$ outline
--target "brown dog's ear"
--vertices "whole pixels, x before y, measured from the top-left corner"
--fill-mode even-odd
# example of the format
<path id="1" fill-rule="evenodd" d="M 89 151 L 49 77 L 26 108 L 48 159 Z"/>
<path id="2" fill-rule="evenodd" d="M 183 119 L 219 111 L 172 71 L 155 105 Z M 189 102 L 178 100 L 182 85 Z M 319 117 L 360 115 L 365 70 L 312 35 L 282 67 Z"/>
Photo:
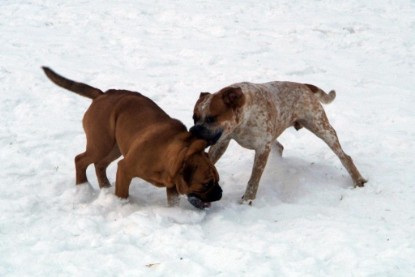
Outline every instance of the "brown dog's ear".
<path id="1" fill-rule="evenodd" d="M 194 170 L 193 166 L 189 165 L 185 163 L 182 170 L 182 177 L 183 179 L 186 184 L 190 184 L 193 176 Z"/>
<path id="2" fill-rule="evenodd" d="M 200 152 L 204 153 L 204 149 L 208 146 L 206 140 L 197 139 L 192 141 L 189 147 L 185 149 L 179 155 L 177 167 L 175 175 L 175 182 L 177 191 L 181 194 L 187 194 L 190 185 L 193 177 L 193 175 L 196 170 L 196 168 L 189 163 L 188 160 L 191 159 L 193 155 Z"/>
<path id="3" fill-rule="evenodd" d="M 204 152 L 204 149 L 209 146 L 206 140 L 198 139 L 197 139 L 193 141 L 189 147 L 185 155 L 185 161 L 191 156 L 199 152 Z"/>
<path id="4" fill-rule="evenodd" d="M 175 184 L 176 184 L 176 188 L 180 195 L 181 194 L 186 194 L 188 193 L 188 189 L 190 186 L 194 171 L 194 168 L 190 165 L 185 162 L 184 162 L 182 167 L 179 173 L 176 177 Z"/>
<path id="5" fill-rule="evenodd" d="M 194 166 L 190 164 L 185 160 L 181 169 L 180 170 L 179 174 L 178 174 L 175 182 L 177 191 L 181 194 L 187 194 L 189 188 L 192 183 L 193 176 L 198 166 Z"/>
<path id="6" fill-rule="evenodd" d="M 226 87 L 219 92 L 222 93 L 222 97 L 225 104 L 233 108 L 237 108 L 242 106 L 245 102 L 245 97 L 240 87 Z"/>
<path id="7" fill-rule="evenodd" d="M 186 181 L 184 175 L 183 176 L 184 171 L 182 170 L 177 175 L 174 181 L 175 186 L 176 184 L 176 189 L 179 194 L 187 194 L 189 186 L 189 181 Z M 191 180 L 191 176 L 187 175 L 186 178 L 187 180 Z M 185 167 L 182 168 L 185 169 Z"/>

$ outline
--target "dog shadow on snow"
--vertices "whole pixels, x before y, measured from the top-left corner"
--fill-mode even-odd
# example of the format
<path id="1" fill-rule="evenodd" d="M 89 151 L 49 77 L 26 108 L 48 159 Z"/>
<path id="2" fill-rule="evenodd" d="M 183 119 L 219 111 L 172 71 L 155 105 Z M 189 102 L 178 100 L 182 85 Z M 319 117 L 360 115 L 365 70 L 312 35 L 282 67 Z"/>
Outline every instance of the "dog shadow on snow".
<path id="1" fill-rule="evenodd" d="M 187 201 L 186 197 L 181 197 L 180 206 L 172 208 L 167 206 L 167 202 L 165 189 L 155 187 L 138 178 L 134 178 L 130 187 L 130 197 L 126 200 L 120 199 L 114 195 L 115 183 L 109 188 L 100 190 L 96 183 L 73 186 L 64 196 L 67 201 L 71 201 L 74 208 L 92 206 L 104 213 L 112 213 L 115 209 L 124 217 L 141 210 L 158 209 L 162 214 L 165 209 L 168 214 L 175 213 L 179 210 L 187 211 L 191 213 L 204 214 L 208 211 L 214 212 L 232 206 L 240 200 L 249 179 L 253 160 L 249 157 L 245 156 L 231 167 L 227 165 L 229 161 L 224 156 L 224 160 L 218 163 L 219 174 L 222 174 L 220 183 L 223 187 L 224 192 L 223 199 L 214 204 L 210 209 L 202 211 L 193 208 Z M 321 194 L 329 197 L 337 197 L 346 189 L 353 188 L 353 183 L 341 165 L 335 161 L 332 163 L 328 160 L 319 161 L 314 158 L 303 158 L 288 154 L 280 157 L 272 150 L 260 183 L 254 206 L 273 205 L 278 205 L 282 203 L 313 202 L 321 201 Z"/>
<path id="2" fill-rule="evenodd" d="M 70 213 L 83 217 L 90 216 L 101 218 L 107 222 L 115 222 L 121 220 L 124 222 L 147 222 L 150 224 L 157 224 L 161 226 L 168 226 L 176 224 L 198 224 L 204 221 L 209 212 L 208 210 L 200 210 L 195 208 L 182 196 L 179 207 L 167 207 L 166 190 L 156 188 L 139 179 L 134 179 L 132 183 L 132 188 L 131 193 L 128 199 L 121 199 L 114 195 L 114 184 L 111 188 L 99 189 L 97 184 L 92 184 L 86 183 L 81 185 L 73 186 L 63 192 L 58 201 L 62 203 Z"/>
<path id="3" fill-rule="evenodd" d="M 257 196 L 257 199 L 264 198 L 264 200 L 286 202 L 284 203 L 308 202 L 321 201 L 320 195 L 334 193 L 333 196 L 337 198 L 339 193 L 345 189 L 353 188 L 353 183 L 348 174 L 344 169 L 341 164 L 333 159 L 334 163 L 327 160 L 319 161 L 314 158 L 303 158 L 295 156 L 286 156 L 280 157 L 276 155 L 270 155 L 269 161 L 263 175 Z"/>
<path id="4" fill-rule="evenodd" d="M 259 185 L 258 192 L 254 201 L 254 206 L 270 205 L 278 205 L 278 203 L 289 203 L 321 201 L 321 195 L 324 194 L 328 197 L 334 197 L 338 199 L 345 189 L 353 189 L 353 182 L 340 163 L 333 158 L 329 160 L 325 159 L 320 161 L 314 157 L 299 157 L 295 154 L 291 154 L 286 151 L 281 158 L 273 148 Z M 233 171 L 224 176 L 221 184 L 224 191 L 224 198 L 220 201 L 223 206 L 229 201 L 234 202 L 240 200 L 244 192 L 250 176 L 253 160 L 253 155 L 252 158 L 245 157 L 243 161 L 236 162 L 233 168 L 228 167 L 227 170 Z M 226 157 L 224 158 L 223 164 L 227 164 Z M 220 174 L 224 171 L 219 167 Z"/>
<path id="5" fill-rule="evenodd" d="M 200 210 L 195 208 L 182 196 L 178 207 L 168 207 L 167 203 L 166 190 L 163 188 L 157 188 L 138 178 L 134 178 L 131 184 L 129 199 L 123 199 L 119 198 L 114 194 L 115 186 L 115 179 L 112 183 L 112 187 L 108 188 L 99 189 L 99 187 L 91 175 L 91 183 L 86 183 L 79 185 L 71 185 L 60 197 L 60 201 L 66 203 L 65 206 L 76 213 L 97 215 L 98 214 L 110 220 L 115 220 L 132 217 L 138 217 L 144 220 L 149 220 L 152 218 L 162 222 L 172 223 L 194 224 L 202 221 L 207 214 L 207 210 Z"/>

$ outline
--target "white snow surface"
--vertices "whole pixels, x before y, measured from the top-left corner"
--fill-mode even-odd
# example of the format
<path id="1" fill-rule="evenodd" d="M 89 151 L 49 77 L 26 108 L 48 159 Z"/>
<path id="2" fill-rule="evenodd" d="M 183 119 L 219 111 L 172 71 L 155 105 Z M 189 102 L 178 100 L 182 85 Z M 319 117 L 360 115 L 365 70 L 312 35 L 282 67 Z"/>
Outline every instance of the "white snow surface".
<path id="1" fill-rule="evenodd" d="M 410 0 L 346 1 L 271 0 L 215 1 L 103 1 L 1 0 L 0 5 L 0 272 L 0 276 L 415 276 L 415 16 L 415 2 Z M 179 208 L 168 208 L 164 189 L 156 188 L 140 179 L 133 179 L 128 200 L 121 200 L 113 195 L 114 187 L 99 191 L 93 166 L 88 169 L 89 185 L 75 186 L 74 157 L 85 150 L 85 139 L 80 120 L 91 101 L 51 84 L 40 69 L 42 65 L 49 66 L 64 76 L 103 89 L 116 88 L 138 91 L 151 98 L 168 113 L 190 127 L 194 103 L 202 91 L 214 92 L 227 85 L 241 81 L 260 82 L 287 80 L 314 84 L 326 90 L 336 89 L 338 98 L 324 109 L 338 134 L 344 150 L 352 157 L 363 176 L 369 180 L 364 188 L 354 189 L 350 178 L 338 159 L 324 143 L 306 130 L 289 129 L 278 139 L 285 147 L 282 159 L 273 153 L 268 162 L 253 206 L 239 204 L 251 171 L 254 153 L 233 143 L 217 165 L 224 193 L 222 199 L 207 210 L 196 210 L 182 196 Z M 108 170 L 110 181 L 115 183 L 116 162 Z"/>

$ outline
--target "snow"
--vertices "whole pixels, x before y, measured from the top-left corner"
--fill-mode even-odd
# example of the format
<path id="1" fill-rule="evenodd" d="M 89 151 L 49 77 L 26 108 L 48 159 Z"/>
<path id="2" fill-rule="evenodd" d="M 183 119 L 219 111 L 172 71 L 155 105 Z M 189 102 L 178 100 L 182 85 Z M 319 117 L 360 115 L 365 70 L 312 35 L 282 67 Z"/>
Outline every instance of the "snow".
<path id="1" fill-rule="evenodd" d="M 415 4 L 410 0 L 348 1 L 309 1 L 305 0 L 259 1 L 101 1 L 1 0 L 0 5 L 0 165 L 0 276 L 414 276 L 415 272 L 415 139 L 415 77 Z M 338 159 L 321 140 L 304 130 L 289 129 L 279 139 L 285 148 L 283 158 L 271 154 L 253 206 L 238 204 L 250 175 L 254 153 L 233 143 L 217 165 L 225 195 L 208 210 L 196 210 L 183 197 L 179 207 L 168 209 L 164 189 L 156 188 L 139 179 L 134 179 L 128 200 L 120 200 L 113 195 L 114 187 L 99 191 L 92 166 L 87 170 L 91 185 L 74 186 L 74 157 L 85 149 L 85 140 L 81 124 L 82 115 L 91 101 L 57 87 L 47 80 L 40 68 L 43 64 L 65 76 L 103 89 L 118 88 L 140 91 L 155 101 L 172 116 L 191 127 L 193 106 L 201 91 L 215 91 L 227 85 L 241 81 L 260 82 L 287 80 L 314 84 L 326 90 L 336 89 L 337 99 L 325 108 L 345 150 L 352 157 L 363 176 L 370 179 L 365 188 L 352 189 L 352 181 Z M 115 181 L 116 162 L 107 170 L 111 183 Z"/>

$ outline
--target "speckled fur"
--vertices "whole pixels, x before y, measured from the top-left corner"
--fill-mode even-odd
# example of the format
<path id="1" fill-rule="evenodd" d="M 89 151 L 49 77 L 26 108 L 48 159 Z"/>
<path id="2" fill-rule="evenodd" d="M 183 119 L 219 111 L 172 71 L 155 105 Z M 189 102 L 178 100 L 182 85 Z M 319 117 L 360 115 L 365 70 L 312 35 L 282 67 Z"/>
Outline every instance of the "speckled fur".
<path id="1" fill-rule="evenodd" d="M 335 92 L 331 90 L 328 94 L 313 85 L 288 82 L 273 82 L 258 84 L 245 82 L 233 84 L 213 94 L 207 93 L 202 93 L 194 109 L 195 126 L 199 124 L 211 132 L 221 131 L 222 135 L 215 145 L 211 146 L 209 154 L 213 162 L 217 161 L 225 151 L 231 139 L 235 140 L 243 147 L 255 150 L 255 158 L 251 176 L 242 201 L 250 203 L 255 199 L 260 179 L 264 169 L 273 143 L 282 155 L 283 147 L 277 140 L 278 136 L 286 129 L 292 126 L 298 129 L 305 127 L 326 142 L 338 157 L 353 179 L 355 186 L 363 186 L 366 181 L 359 172 L 350 157 L 342 149 L 335 131 L 330 124 L 321 103 L 327 104 L 334 100 Z M 216 122 L 206 122 L 206 118 L 214 116 Z"/>

